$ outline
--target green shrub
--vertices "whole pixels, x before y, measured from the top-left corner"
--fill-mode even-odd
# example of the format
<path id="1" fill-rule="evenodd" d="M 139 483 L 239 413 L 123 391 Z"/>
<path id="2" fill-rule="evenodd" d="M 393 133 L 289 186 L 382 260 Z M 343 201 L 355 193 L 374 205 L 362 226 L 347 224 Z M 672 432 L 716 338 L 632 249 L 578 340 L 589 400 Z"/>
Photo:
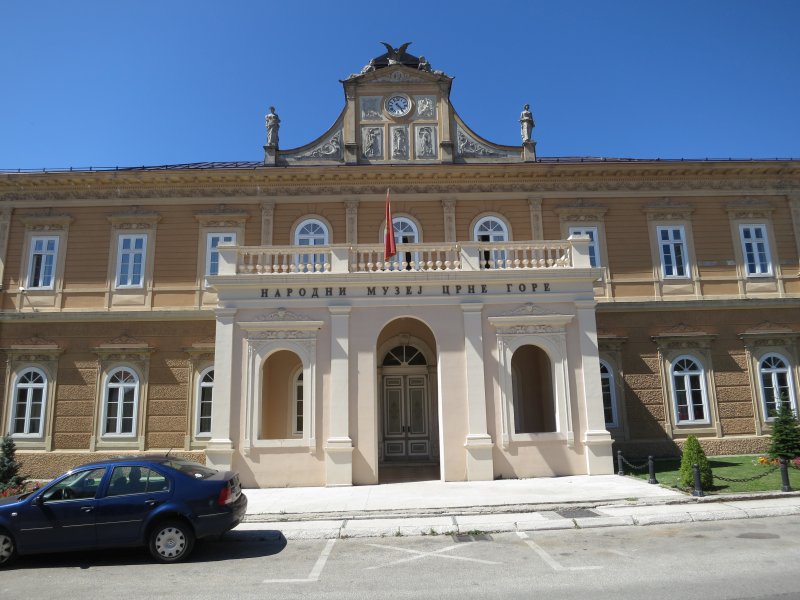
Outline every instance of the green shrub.
<path id="1" fill-rule="evenodd" d="M 697 438 L 693 435 L 689 435 L 684 445 L 682 453 L 678 484 L 683 488 L 694 488 L 694 481 L 692 465 L 697 463 L 700 467 L 701 481 L 704 490 L 713 487 L 713 476 L 712 471 L 705 454 Z"/>
<path id="2" fill-rule="evenodd" d="M 797 419 L 792 409 L 789 404 L 781 402 L 779 410 L 772 424 L 771 441 L 769 448 L 769 454 L 771 458 L 783 458 L 790 460 L 800 455 L 800 427 Z"/>
<path id="3" fill-rule="evenodd" d="M 16 446 L 14 441 L 9 434 L 2 438 L 0 445 L 0 491 L 10 487 L 16 487 L 22 485 L 28 476 L 20 475 L 20 465 L 16 459 Z"/>

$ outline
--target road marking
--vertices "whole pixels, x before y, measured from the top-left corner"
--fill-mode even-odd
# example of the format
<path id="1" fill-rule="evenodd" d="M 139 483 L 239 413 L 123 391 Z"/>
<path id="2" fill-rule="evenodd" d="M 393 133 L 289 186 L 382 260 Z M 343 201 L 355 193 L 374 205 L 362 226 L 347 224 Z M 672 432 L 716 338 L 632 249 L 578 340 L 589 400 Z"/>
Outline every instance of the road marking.
<path id="1" fill-rule="evenodd" d="M 530 540 L 525 532 L 517 532 L 517 536 L 524 540 L 525 542 L 535 553 L 555 571 L 574 571 L 597 570 L 603 568 L 599 566 L 585 566 L 567 567 L 561 564 L 542 548 L 532 540 Z"/>
<path id="2" fill-rule="evenodd" d="M 461 547 L 468 545 L 463 543 L 454 544 L 432 552 L 426 552 L 404 548 L 396 546 L 377 544 L 368 544 L 377 548 L 384 548 L 412 554 L 413 556 L 375 566 L 369 567 L 365 570 L 372 570 L 404 563 L 428 557 L 435 557 L 445 559 L 457 560 L 485 564 L 502 564 L 498 562 L 472 558 L 448 555 L 442 553 Z"/>
<path id="3" fill-rule="evenodd" d="M 302 583 L 315 582 L 319 581 L 320 576 L 334 545 L 336 539 L 329 539 L 326 544 L 308 576 L 306 578 L 296 579 L 268 579 L 263 581 L 263 583 Z"/>

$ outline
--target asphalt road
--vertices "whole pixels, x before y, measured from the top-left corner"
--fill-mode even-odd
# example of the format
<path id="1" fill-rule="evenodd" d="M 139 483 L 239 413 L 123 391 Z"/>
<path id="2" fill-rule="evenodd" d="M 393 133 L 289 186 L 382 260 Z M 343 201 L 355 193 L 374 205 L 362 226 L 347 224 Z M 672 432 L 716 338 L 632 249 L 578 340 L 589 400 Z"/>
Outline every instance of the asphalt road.
<path id="1" fill-rule="evenodd" d="M 340 599 L 409 598 L 462 599 L 466 598 L 635 599 L 700 598 L 704 599 L 800 598 L 800 582 L 795 569 L 800 560 L 800 517 L 769 518 L 659 526 L 592 529 L 463 536 L 435 536 L 286 541 L 279 532 L 230 532 L 220 540 L 202 542 L 189 562 L 176 565 L 154 565 L 143 549 L 24 557 L 0 573 L 0 598 L 6 600 L 37 598 L 51 599 L 178 599 L 321 598 Z"/>

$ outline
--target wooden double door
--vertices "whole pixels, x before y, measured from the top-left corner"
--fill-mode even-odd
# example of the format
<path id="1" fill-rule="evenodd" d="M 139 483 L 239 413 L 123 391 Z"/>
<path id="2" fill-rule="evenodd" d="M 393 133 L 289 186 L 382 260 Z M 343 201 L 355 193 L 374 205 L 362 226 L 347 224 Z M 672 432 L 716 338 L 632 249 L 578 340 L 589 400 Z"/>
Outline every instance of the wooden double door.
<path id="1" fill-rule="evenodd" d="M 431 459 L 430 397 L 427 373 L 399 373 L 395 374 L 384 374 L 382 378 L 382 422 L 383 460 L 387 462 L 424 461 Z"/>

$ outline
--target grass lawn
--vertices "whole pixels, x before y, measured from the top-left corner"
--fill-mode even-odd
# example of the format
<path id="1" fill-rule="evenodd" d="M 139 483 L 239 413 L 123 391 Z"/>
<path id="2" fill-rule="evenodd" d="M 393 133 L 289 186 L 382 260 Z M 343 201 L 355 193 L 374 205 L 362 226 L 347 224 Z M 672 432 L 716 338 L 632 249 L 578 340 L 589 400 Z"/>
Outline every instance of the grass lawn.
<path id="1" fill-rule="evenodd" d="M 781 491 L 781 477 L 778 469 L 768 475 L 754 481 L 743 483 L 728 482 L 719 480 L 716 476 L 739 479 L 752 477 L 764 473 L 769 470 L 772 466 L 754 464 L 759 455 L 738 455 L 736 456 L 709 456 L 708 460 L 715 477 L 714 487 L 703 492 L 710 494 L 736 493 L 766 491 Z M 680 464 L 680 460 L 656 460 L 655 464 L 656 472 L 656 477 L 660 484 L 669 487 L 677 487 Z M 788 470 L 790 483 L 793 490 L 800 490 L 800 471 L 790 466 Z M 648 477 L 647 471 L 630 473 L 630 469 L 626 469 L 626 473 L 647 481 Z M 641 464 L 646 461 L 637 460 L 634 464 Z"/>

